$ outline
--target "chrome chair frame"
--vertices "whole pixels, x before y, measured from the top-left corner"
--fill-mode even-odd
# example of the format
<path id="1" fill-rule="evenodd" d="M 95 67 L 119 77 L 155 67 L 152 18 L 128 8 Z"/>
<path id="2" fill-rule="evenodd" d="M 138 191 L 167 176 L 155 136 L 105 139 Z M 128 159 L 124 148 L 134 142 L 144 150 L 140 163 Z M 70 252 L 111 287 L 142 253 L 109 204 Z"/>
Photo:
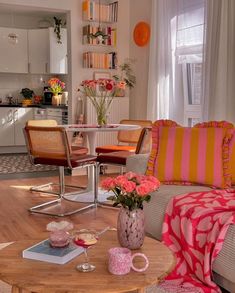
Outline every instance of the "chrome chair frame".
<path id="1" fill-rule="evenodd" d="M 68 212 L 62 213 L 56 213 L 40 210 L 46 208 L 53 205 L 61 203 L 63 200 L 73 202 L 79 203 L 78 201 L 74 201 L 64 196 L 75 194 L 78 192 L 65 193 L 65 186 L 64 170 L 64 166 L 58 166 L 59 172 L 59 184 L 60 189 L 58 193 L 54 193 L 52 194 L 57 195 L 57 199 L 34 206 L 29 208 L 29 212 L 34 213 L 42 214 L 52 216 L 62 217 L 72 215 L 79 212 L 86 210 L 90 208 L 97 208 L 97 176 L 96 178 L 97 170 L 97 164 L 95 160 L 91 162 L 82 164 L 77 167 L 73 167 L 71 163 L 70 154 L 68 143 L 67 134 L 65 129 L 61 127 L 56 127 L 61 133 L 62 137 L 63 144 L 65 151 L 66 159 L 68 164 L 68 168 L 72 169 L 76 169 L 81 168 L 92 166 L 93 167 L 94 177 L 95 178 L 94 183 L 94 201 L 89 203 L 85 206 Z M 45 131 L 55 127 L 41 127 L 25 126 L 24 133 L 30 161 L 34 164 L 34 157 L 31 152 L 31 148 L 26 129 L 40 129 Z M 52 193 L 50 192 L 46 192 L 42 190 L 43 193 Z M 32 187 L 30 190 L 33 191 Z M 35 191 L 39 191 L 38 189 Z"/>

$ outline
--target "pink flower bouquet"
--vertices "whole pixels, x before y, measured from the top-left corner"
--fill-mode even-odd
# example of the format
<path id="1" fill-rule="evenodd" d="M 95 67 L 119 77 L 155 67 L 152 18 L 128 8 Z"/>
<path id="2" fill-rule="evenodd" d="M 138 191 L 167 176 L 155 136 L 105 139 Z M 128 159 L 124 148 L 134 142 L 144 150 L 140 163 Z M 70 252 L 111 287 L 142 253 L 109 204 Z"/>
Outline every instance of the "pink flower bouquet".
<path id="1" fill-rule="evenodd" d="M 126 82 L 117 82 L 112 79 L 101 78 L 103 79 L 91 80 L 86 80 L 82 81 L 81 86 L 82 87 L 81 92 L 87 97 L 88 97 L 95 108 L 97 115 L 97 121 L 99 125 L 105 124 L 107 123 L 106 119 L 107 111 L 108 111 L 113 99 L 117 94 L 120 89 L 125 89 Z"/>
<path id="2" fill-rule="evenodd" d="M 50 86 L 49 90 L 55 95 L 57 95 L 62 92 L 65 87 L 65 83 L 61 81 L 57 78 L 51 78 L 48 82 L 49 86 Z"/>
<path id="3" fill-rule="evenodd" d="M 119 176 L 115 178 L 108 177 L 101 182 L 101 187 L 106 190 L 114 192 L 114 196 L 109 197 L 108 199 L 114 201 L 113 206 L 118 206 L 119 204 L 126 208 L 127 208 L 131 211 L 138 208 L 143 209 L 143 202 L 145 201 L 149 202 L 151 198 L 150 193 L 158 189 L 160 185 L 160 183 L 158 179 L 152 176 L 141 175 L 131 172 Z"/>

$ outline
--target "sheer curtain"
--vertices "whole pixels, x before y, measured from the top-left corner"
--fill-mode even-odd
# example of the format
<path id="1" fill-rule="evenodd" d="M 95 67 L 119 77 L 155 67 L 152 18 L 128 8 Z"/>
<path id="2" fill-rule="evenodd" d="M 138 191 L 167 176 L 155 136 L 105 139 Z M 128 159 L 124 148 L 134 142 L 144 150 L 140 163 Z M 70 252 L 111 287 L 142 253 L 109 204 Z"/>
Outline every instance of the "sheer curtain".
<path id="1" fill-rule="evenodd" d="M 185 82 L 189 82 L 195 74 L 189 78 L 184 74 L 183 69 L 188 67 L 183 64 L 202 63 L 204 22 L 204 0 L 158 0 L 152 2 L 152 31 L 150 47 L 149 76 L 147 110 L 148 118 L 153 120 L 158 119 L 165 119 L 169 118 L 175 120 L 180 123 L 184 123 L 185 109 L 185 104 L 190 104 L 187 100 L 189 97 L 189 90 L 196 82 L 185 86 Z M 195 68 L 188 68 L 188 72 L 195 72 Z M 201 101 L 201 95 L 199 100 Z"/>
<path id="2" fill-rule="evenodd" d="M 175 40 L 176 32 L 175 17 L 177 9 L 177 1 L 167 0 L 160 0 L 156 1 L 152 1 L 152 14 L 151 33 L 150 50 L 148 87 L 147 110 L 147 118 L 153 120 L 170 118 L 170 104 L 174 103 L 174 87 L 173 74 L 174 68 L 172 58 L 172 45 L 175 49 Z"/>
<path id="3" fill-rule="evenodd" d="M 204 84 L 204 107 L 203 116 L 204 120 L 227 120 L 235 123 L 235 0 L 207 0 L 206 34 L 205 59 Z"/>

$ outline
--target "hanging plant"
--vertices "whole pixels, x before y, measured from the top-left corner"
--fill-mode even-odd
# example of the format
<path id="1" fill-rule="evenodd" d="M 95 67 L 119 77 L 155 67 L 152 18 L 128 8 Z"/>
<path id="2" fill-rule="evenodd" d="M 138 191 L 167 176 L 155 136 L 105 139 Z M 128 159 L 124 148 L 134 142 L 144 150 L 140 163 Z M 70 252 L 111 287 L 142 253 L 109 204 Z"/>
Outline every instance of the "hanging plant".
<path id="1" fill-rule="evenodd" d="M 53 19 L 54 17 L 54 31 L 56 35 L 57 39 L 57 42 L 58 44 L 62 44 L 61 37 L 61 31 L 62 23 L 62 19 L 58 18 L 54 16 Z"/>

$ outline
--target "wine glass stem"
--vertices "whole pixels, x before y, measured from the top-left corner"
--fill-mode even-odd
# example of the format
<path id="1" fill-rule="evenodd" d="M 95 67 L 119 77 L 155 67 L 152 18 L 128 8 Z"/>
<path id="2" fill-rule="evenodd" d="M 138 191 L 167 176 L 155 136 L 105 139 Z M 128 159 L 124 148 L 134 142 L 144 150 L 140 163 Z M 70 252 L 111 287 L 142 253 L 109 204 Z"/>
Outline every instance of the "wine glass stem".
<path id="1" fill-rule="evenodd" d="M 89 259 L 87 251 L 87 248 L 84 248 L 85 262 L 87 264 L 89 264 Z"/>

